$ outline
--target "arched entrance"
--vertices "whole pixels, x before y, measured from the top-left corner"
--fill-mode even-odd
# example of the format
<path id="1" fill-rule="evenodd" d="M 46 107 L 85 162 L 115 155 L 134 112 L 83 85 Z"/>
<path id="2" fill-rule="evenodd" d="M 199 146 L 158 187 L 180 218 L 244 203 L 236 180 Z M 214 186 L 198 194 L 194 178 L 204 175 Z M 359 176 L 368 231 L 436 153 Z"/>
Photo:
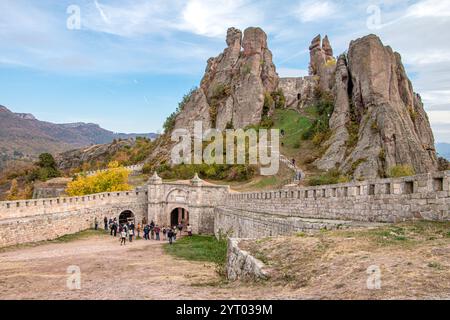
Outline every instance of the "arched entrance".
<path id="1" fill-rule="evenodd" d="M 179 224 L 180 223 L 184 223 L 182 224 L 187 225 L 189 222 L 189 212 L 185 209 L 180 207 L 172 210 L 170 216 L 170 222 L 171 226 L 174 226 Z"/>
<path id="2" fill-rule="evenodd" d="M 128 210 L 124 211 L 119 215 L 119 223 L 121 224 L 125 224 L 128 222 L 132 223 L 131 222 L 135 223 L 135 217 L 132 211 Z"/>

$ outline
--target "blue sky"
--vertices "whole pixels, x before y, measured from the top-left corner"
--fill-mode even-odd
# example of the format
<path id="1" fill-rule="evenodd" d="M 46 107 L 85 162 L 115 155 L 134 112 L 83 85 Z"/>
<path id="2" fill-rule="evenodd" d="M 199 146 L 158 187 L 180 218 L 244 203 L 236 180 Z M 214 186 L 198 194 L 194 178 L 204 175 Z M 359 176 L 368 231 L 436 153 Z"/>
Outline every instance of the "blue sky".
<path id="1" fill-rule="evenodd" d="M 209 57 L 218 55 L 224 49 L 226 30 L 232 26 L 244 29 L 249 26 L 261 26 L 267 33 L 279 76 L 301 76 L 306 74 L 309 60 L 308 47 L 311 40 L 317 34 L 328 34 L 336 55 L 345 51 L 351 40 L 370 33 L 378 34 L 385 44 L 400 52 L 415 89 L 423 98 L 438 142 L 450 142 L 450 22 L 450 1 L 426 0 L 415 1 L 397 0 L 333 0 L 256 1 L 176 0 L 39 0 L 1 0 L 0 8 L 0 103 L 17 112 L 30 112 L 40 119 L 55 122 L 93 122 L 116 132 L 155 132 L 161 129 L 164 119 L 175 109 L 183 94 L 199 83 Z M 68 9 L 72 4 L 80 9 L 80 29 L 73 30 L 67 29 Z"/>

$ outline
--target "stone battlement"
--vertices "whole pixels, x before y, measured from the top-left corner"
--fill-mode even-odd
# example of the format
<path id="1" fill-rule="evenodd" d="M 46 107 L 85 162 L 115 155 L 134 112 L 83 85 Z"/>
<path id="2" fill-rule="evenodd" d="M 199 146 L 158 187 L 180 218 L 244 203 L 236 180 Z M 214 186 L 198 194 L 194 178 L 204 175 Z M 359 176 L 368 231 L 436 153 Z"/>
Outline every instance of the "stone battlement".
<path id="1" fill-rule="evenodd" d="M 186 219 L 192 226 L 194 233 L 216 234 L 220 231 L 233 231 L 233 235 L 245 238 L 284 235 L 295 231 L 329 229 L 350 226 L 360 226 L 373 223 L 385 223 L 424 219 L 438 221 L 448 221 L 450 205 L 450 171 L 446 171 L 409 177 L 382 179 L 323 186 L 307 187 L 295 187 L 269 191 L 238 193 L 230 191 L 229 187 L 209 184 L 196 177 L 190 181 L 164 183 L 156 174 L 149 180 L 147 185 L 132 191 L 108 192 L 84 196 L 0 202 L 0 247 L 19 243 L 52 239 L 59 236 L 92 227 L 95 217 L 101 226 L 103 217 L 118 217 L 124 212 L 129 212 L 139 223 L 143 219 L 152 220 L 161 225 L 172 225 L 181 219 Z M 52 229 L 46 233 L 32 232 L 37 225 Z"/>
<path id="2" fill-rule="evenodd" d="M 137 165 L 125 166 L 124 168 L 130 171 L 132 175 L 142 172 L 142 171 L 144 164 L 135 164 Z M 84 172 L 81 174 L 85 174 L 86 176 L 90 176 L 101 172 L 105 172 L 109 170 L 110 169 L 104 168 L 106 169 L 93 170 Z"/>
<path id="3" fill-rule="evenodd" d="M 62 212 L 74 210 L 82 208 L 102 206 L 118 203 L 117 204 L 135 202 L 146 203 L 147 199 L 146 199 L 148 192 L 145 190 L 137 189 L 132 191 L 108 192 L 83 196 L 50 198 L 44 199 L 36 199 L 13 201 L 6 201 L 0 202 L 0 220 L 5 219 L 25 217 L 44 214 Z"/>

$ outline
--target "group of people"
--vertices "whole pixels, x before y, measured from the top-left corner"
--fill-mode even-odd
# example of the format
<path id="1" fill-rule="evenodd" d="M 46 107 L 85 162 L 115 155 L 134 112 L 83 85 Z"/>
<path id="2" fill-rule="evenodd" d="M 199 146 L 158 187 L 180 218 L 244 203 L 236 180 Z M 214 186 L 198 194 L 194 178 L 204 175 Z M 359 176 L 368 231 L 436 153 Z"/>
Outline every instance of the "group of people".
<path id="1" fill-rule="evenodd" d="M 160 241 L 161 239 L 160 235 L 162 232 L 162 240 L 167 240 L 171 245 L 176 239 L 178 234 L 181 236 L 184 229 L 188 236 L 192 236 L 192 226 L 189 224 L 186 225 L 182 222 L 172 227 L 168 226 L 161 227 L 153 222 L 152 220 L 150 224 L 146 224 L 144 219 L 142 226 L 139 222 L 136 227 L 133 221 L 128 221 L 125 223 L 119 223 L 116 218 L 110 218 L 104 217 L 104 230 L 110 230 L 110 235 L 116 237 L 118 233 L 120 237 L 120 244 L 125 245 L 127 240 L 132 243 L 133 237 L 140 238 L 141 231 L 143 231 L 143 238 L 146 240 L 153 240 Z"/>

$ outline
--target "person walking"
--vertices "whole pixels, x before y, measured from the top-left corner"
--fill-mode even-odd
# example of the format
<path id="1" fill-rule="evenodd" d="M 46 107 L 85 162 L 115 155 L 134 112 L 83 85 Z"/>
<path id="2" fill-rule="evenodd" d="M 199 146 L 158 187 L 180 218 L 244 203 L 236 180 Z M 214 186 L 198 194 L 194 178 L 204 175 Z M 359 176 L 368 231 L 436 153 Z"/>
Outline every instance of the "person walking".
<path id="1" fill-rule="evenodd" d="M 177 228 L 175 225 L 172 230 L 173 236 L 173 240 L 176 241 L 177 235 Z"/>
<path id="2" fill-rule="evenodd" d="M 180 222 L 177 227 L 179 232 L 180 236 L 182 235 L 183 225 L 183 224 L 184 223 Z"/>
<path id="3" fill-rule="evenodd" d="M 145 240 L 149 240 L 149 232 L 150 230 L 148 225 L 145 225 L 144 230 L 144 238 Z"/>
<path id="4" fill-rule="evenodd" d="M 136 229 L 137 233 L 137 235 L 136 239 L 140 238 L 140 236 L 141 226 L 139 222 Z"/>
<path id="5" fill-rule="evenodd" d="M 155 227 L 155 233 L 157 242 L 158 241 L 160 241 L 160 228 L 157 224 Z"/>
<path id="6" fill-rule="evenodd" d="M 166 235 L 167 233 L 167 229 L 165 225 L 164 225 L 162 229 L 163 236 L 163 240 L 166 240 L 167 239 Z"/>
<path id="7" fill-rule="evenodd" d="M 187 224 L 186 231 L 187 229 L 188 236 L 192 236 L 192 226 L 189 224 Z"/>
<path id="8" fill-rule="evenodd" d="M 150 228 L 151 240 L 154 240 L 155 233 L 154 226 L 152 227 L 151 225 Z"/>
<path id="9" fill-rule="evenodd" d="M 104 218 L 104 230 L 107 231 L 108 229 L 108 220 L 106 216 Z"/>
<path id="10" fill-rule="evenodd" d="M 122 228 L 122 231 L 120 233 L 121 237 L 121 241 L 120 244 L 122 245 L 126 245 L 126 241 L 127 233 L 125 230 L 125 228 Z"/>
<path id="11" fill-rule="evenodd" d="M 97 230 L 98 230 L 98 221 L 97 217 L 95 217 L 94 222 L 94 229 Z"/>
<path id="12" fill-rule="evenodd" d="M 133 239 L 134 232 L 133 228 L 130 228 L 128 232 L 129 236 L 129 242 L 131 243 Z"/>
<path id="13" fill-rule="evenodd" d="M 173 241 L 173 232 L 171 228 L 170 227 L 167 233 L 167 235 L 169 242 L 169 244 L 172 245 Z"/>

